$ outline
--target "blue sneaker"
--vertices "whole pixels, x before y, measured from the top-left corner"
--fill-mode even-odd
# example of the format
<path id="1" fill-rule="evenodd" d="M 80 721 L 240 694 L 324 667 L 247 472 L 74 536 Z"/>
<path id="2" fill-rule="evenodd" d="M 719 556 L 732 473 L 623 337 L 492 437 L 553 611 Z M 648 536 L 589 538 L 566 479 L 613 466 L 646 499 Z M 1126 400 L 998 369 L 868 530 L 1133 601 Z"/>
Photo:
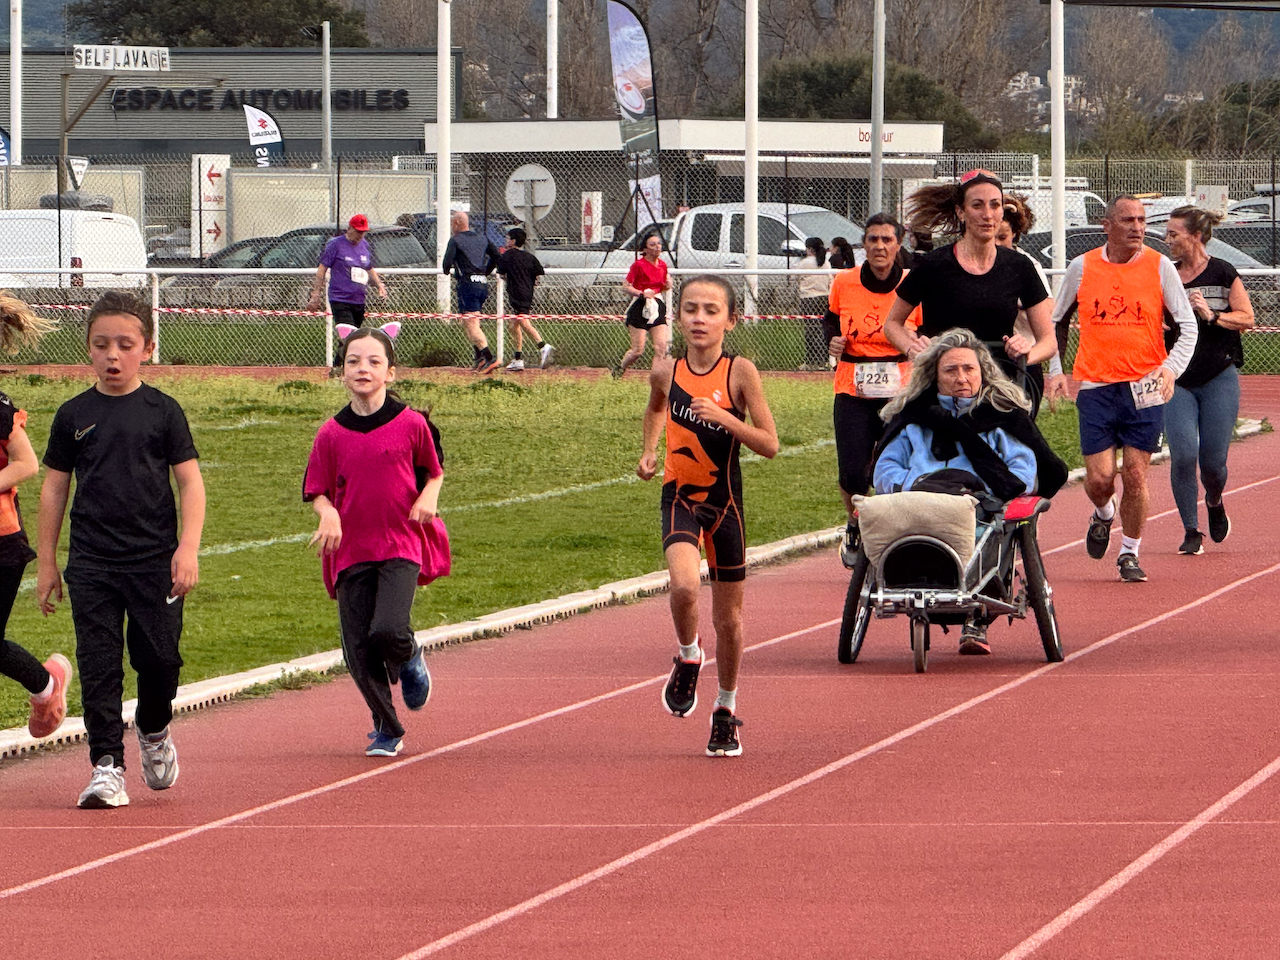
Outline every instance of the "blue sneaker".
<path id="1" fill-rule="evenodd" d="M 419 649 L 412 658 L 400 668 L 400 682 L 405 705 L 412 710 L 421 710 L 429 699 L 431 691 L 431 678 L 425 662 L 424 650 Z"/>
<path id="2" fill-rule="evenodd" d="M 392 757 L 398 755 L 402 748 L 402 737 L 393 737 L 380 732 L 370 734 L 370 743 L 365 752 L 365 756 L 384 757 Z"/>

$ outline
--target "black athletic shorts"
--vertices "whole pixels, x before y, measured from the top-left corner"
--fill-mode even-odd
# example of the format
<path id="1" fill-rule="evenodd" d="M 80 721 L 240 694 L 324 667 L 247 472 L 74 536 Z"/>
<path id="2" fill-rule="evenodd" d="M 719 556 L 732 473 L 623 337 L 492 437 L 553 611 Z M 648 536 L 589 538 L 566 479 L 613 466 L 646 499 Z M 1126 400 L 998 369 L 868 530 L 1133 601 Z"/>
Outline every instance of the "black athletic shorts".
<path id="1" fill-rule="evenodd" d="M 632 302 L 625 314 L 625 325 L 631 327 L 645 330 L 666 324 L 666 305 L 664 300 L 660 297 L 655 298 L 658 305 L 658 318 L 651 322 L 646 320 L 643 314 L 646 297 L 637 297 Z"/>
<path id="2" fill-rule="evenodd" d="M 365 305 L 333 301 L 330 301 L 332 319 L 335 324 L 348 324 L 355 327 L 363 326 L 365 315 Z"/>
<path id="3" fill-rule="evenodd" d="M 731 499 L 727 506 L 721 507 L 691 501 L 677 495 L 674 482 L 664 485 L 661 505 L 663 544 L 664 552 L 672 543 L 687 543 L 704 548 L 711 581 L 735 582 L 744 580 L 746 575 L 746 549 L 743 516 L 740 504 Z"/>

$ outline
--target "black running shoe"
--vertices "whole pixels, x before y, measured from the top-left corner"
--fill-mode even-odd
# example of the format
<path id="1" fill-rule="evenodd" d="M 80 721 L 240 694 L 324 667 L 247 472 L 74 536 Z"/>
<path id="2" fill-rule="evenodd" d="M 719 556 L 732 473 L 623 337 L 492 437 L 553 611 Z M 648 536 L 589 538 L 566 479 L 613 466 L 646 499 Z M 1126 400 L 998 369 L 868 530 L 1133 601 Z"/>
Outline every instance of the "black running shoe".
<path id="1" fill-rule="evenodd" d="M 1214 543 L 1222 543 L 1230 534 L 1231 524 L 1225 510 L 1225 504 L 1220 500 L 1217 505 L 1209 505 L 1206 500 L 1208 519 L 1209 534 Z"/>
<path id="2" fill-rule="evenodd" d="M 1183 555 L 1192 556 L 1203 554 L 1203 534 L 1197 530 L 1193 529 L 1186 529 L 1184 540 L 1179 548 L 1178 552 Z"/>
<path id="3" fill-rule="evenodd" d="M 708 756 L 715 757 L 723 756 L 730 757 L 742 755 L 742 747 L 736 730 L 744 724 L 727 707 L 717 707 L 713 712 L 711 718 L 711 733 L 706 752 Z"/>
<path id="4" fill-rule="evenodd" d="M 673 658 L 674 665 L 668 680 L 663 689 L 662 701 L 665 709 L 675 717 L 684 717 L 696 709 L 697 701 L 696 688 L 698 677 L 705 656 L 700 646 L 697 661 L 687 662 L 678 657 Z"/>
<path id="5" fill-rule="evenodd" d="M 1111 530 L 1115 517 L 1109 520 L 1102 520 L 1095 511 L 1091 516 L 1086 537 L 1086 546 L 1088 554 L 1091 558 L 1100 559 L 1104 557 L 1109 548 Z"/>
<path id="6" fill-rule="evenodd" d="M 1138 558 L 1135 554 L 1126 552 L 1119 555 L 1117 561 L 1120 580 L 1124 582 L 1146 582 L 1148 578 L 1145 573 L 1139 565 Z"/>
<path id="7" fill-rule="evenodd" d="M 848 569 L 853 569 L 857 563 L 859 539 L 859 527 L 854 523 L 849 523 L 842 538 L 840 548 L 840 558 L 844 566 Z"/>

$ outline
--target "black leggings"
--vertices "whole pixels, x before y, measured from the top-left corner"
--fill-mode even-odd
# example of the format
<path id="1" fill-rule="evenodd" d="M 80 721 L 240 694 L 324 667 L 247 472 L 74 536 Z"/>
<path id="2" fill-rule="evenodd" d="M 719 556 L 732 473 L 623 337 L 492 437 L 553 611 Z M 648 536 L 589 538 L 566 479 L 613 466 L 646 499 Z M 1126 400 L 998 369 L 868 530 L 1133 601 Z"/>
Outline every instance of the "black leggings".
<path id="1" fill-rule="evenodd" d="M 0 566 L 0 673 L 20 683 L 32 694 L 42 693 L 48 684 L 50 675 L 40 662 L 26 649 L 2 636 L 7 627 L 26 564 Z"/>
<path id="2" fill-rule="evenodd" d="M 420 565 L 407 559 L 393 559 L 384 561 L 358 563 L 341 571 L 337 585 L 337 597 L 344 657 L 353 680 L 370 710 L 375 730 L 391 737 L 402 737 L 406 731 L 397 716 L 390 689 L 390 684 L 398 682 L 400 668 L 413 657 L 416 648 L 410 617 Z"/>
<path id="3" fill-rule="evenodd" d="M 868 399 L 841 393 L 835 395 L 833 412 L 840 487 L 844 492 L 853 495 L 865 494 L 871 485 L 873 452 L 876 444 L 883 435 L 885 426 L 879 415 L 889 399 Z"/>

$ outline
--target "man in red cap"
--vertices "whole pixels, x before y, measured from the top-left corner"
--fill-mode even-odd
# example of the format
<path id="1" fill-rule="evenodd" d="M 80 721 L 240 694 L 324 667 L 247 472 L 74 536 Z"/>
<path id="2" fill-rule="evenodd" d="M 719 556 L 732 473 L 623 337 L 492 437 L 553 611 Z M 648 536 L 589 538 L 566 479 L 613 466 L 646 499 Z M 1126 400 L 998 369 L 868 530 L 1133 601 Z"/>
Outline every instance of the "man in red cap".
<path id="1" fill-rule="evenodd" d="M 323 303 L 326 273 L 329 273 L 329 297 L 333 321 L 359 327 L 363 325 L 367 285 L 374 282 L 380 298 L 387 299 L 387 290 L 373 265 L 372 252 L 365 237 L 370 223 L 365 215 L 357 214 L 351 217 L 346 232 L 328 241 L 320 259 L 308 305 L 309 309 L 319 309 Z"/>

